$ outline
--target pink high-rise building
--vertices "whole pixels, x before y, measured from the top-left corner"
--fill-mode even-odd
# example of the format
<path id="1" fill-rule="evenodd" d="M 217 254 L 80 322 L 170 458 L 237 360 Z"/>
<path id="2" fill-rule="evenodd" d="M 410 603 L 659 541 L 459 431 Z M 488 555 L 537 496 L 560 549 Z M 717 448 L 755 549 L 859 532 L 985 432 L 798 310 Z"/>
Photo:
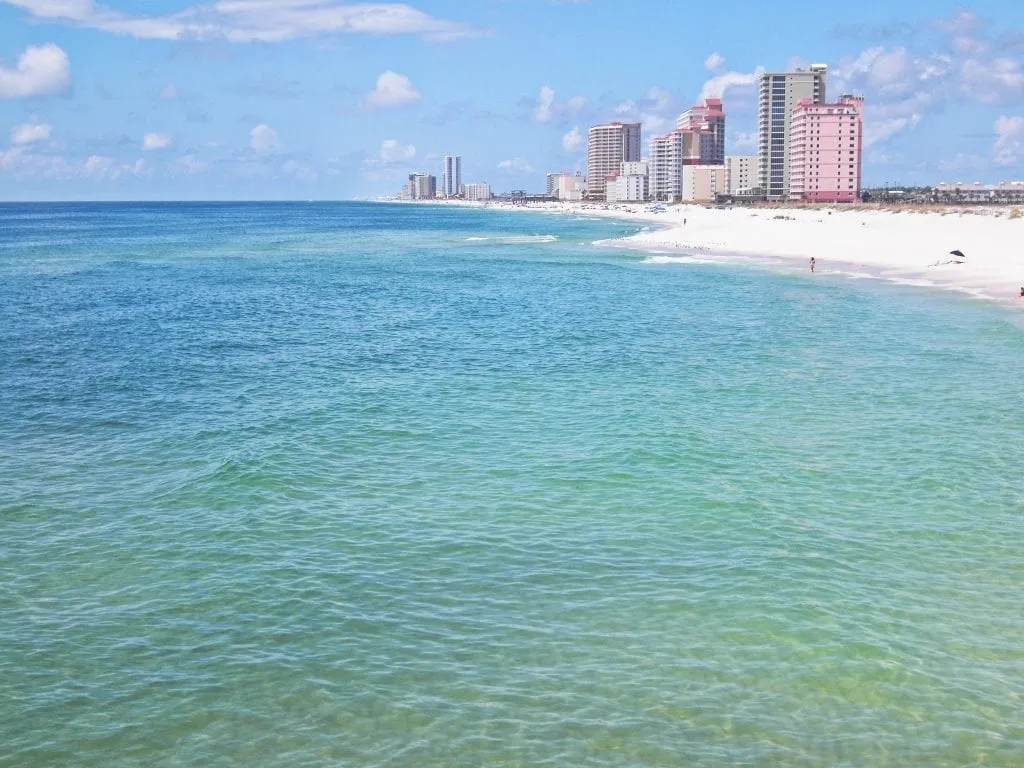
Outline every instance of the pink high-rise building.
<path id="1" fill-rule="evenodd" d="M 863 98 L 845 95 L 834 103 L 815 103 L 810 99 L 801 99 L 793 110 L 790 133 L 790 200 L 813 202 L 855 202 L 860 199 L 862 150 Z"/>
<path id="2" fill-rule="evenodd" d="M 684 137 L 683 165 L 701 164 L 721 165 L 724 161 L 725 153 L 725 117 L 722 100 L 718 98 L 710 98 L 686 111 L 677 120 L 677 130 L 682 132 Z"/>

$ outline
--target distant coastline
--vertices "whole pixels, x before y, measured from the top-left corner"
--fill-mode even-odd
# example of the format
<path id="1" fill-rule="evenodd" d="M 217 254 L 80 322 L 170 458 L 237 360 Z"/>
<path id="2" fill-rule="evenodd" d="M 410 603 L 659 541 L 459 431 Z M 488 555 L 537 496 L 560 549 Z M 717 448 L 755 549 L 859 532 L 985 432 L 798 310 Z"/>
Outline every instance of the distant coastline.
<path id="1" fill-rule="evenodd" d="M 730 259 L 769 259 L 801 265 L 815 257 L 820 274 L 838 273 L 855 276 L 876 277 L 948 290 L 1024 308 L 1020 290 L 1024 283 L 1024 214 L 1014 206 L 991 207 L 859 204 L 846 206 L 765 204 L 754 206 L 671 205 L 658 214 L 645 204 L 468 202 L 464 201 L 419 201 L 413 204 L 462 206 L 494 210 L 585 216 L 641 223 L 649 228 L 632 236 L 598 243 L 605 246 L 629 248 L 672 256 L 707 256 L 724 262 Z M 949 254 L 957 249 L 967 257 L 959 260 Z"/>

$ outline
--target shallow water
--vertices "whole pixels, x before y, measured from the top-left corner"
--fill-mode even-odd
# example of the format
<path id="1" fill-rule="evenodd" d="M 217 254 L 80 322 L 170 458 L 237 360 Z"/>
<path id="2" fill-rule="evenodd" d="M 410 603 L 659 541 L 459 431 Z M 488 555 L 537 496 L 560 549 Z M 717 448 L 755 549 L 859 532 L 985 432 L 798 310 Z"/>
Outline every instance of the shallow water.
<path id="1" fill-rule="evenodd" d="M 246 765 L 250 766 L 717 765 L 1020 765 L 1024 759 L 1024 488 L 1024 336 L 1017 316 L 999 307 L 929 291 L 728 266 L 648 263 L 643 255 L 588 244 L 635 230 L 624 224 L 466 210 L 358 204 L 0 206 L 0 678 L 0 766 Z"/>

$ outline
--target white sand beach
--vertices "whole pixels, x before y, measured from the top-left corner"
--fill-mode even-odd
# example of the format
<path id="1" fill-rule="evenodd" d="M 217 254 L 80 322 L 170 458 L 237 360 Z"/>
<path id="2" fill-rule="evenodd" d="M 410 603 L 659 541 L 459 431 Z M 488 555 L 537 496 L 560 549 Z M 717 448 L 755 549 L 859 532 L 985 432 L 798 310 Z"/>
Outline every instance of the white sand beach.
<path id="1" fill-rule="evenodd" d="M 853 277 L 870 277 L 960 291 L 978 297 L 1024 305 L 1020 292 L 1024 282 L 1024 215 L 1009 207 L 885 210 L 865 206 L 824 208 L 668 206 L 663 213 L 652 213 L 647 205 L 619 205 L 547 203 L 514 206 L 502 203 L 488 203 L 488 207 L 620 219 L 651 225 L 650 229 L 626 238 L 600 243 L 610 246 L 631 248 L 662 255 L 665 261 L 698 258 L 714 260 L 771 261 L 806 270 L 811 257 L 815 258 L 819 274 L 841 274 Z M 949 253 L 956 249 L 967 257 L 960 261 Z"/>

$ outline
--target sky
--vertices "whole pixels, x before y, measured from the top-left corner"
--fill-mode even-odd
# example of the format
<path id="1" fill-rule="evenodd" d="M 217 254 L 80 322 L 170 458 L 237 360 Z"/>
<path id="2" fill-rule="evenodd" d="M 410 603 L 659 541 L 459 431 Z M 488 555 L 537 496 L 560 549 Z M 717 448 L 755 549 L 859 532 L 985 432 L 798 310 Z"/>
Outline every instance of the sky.
<path id="1" fill-rule="evenodd" d="M 676 115 L 704 96 L 722 96 L 727 114 L 727 154 L 755 154 L 757 73 L 817 63 L 829 64 L 828 95 L 865 95 L 865 184 L 875 185 L 1024 179 L 1024 0 L 977 0 L 968 4 L 918 0 L 823 3 L 819 0 L 692 2 L 680 0 L 412 0 L 408 3 L 280 0 L 0 0 L 0 200 L 89 200 L 345 199 L 395 194 L 412 171 L 440 174 L 443 154 L 462 155 L 464 182 L 488 181 L 494 190 L 543 190 L 545 172 L 584 170 L 586 128 L 601 121 L 640 119 L 645 138 L 673 127 Z"/>

